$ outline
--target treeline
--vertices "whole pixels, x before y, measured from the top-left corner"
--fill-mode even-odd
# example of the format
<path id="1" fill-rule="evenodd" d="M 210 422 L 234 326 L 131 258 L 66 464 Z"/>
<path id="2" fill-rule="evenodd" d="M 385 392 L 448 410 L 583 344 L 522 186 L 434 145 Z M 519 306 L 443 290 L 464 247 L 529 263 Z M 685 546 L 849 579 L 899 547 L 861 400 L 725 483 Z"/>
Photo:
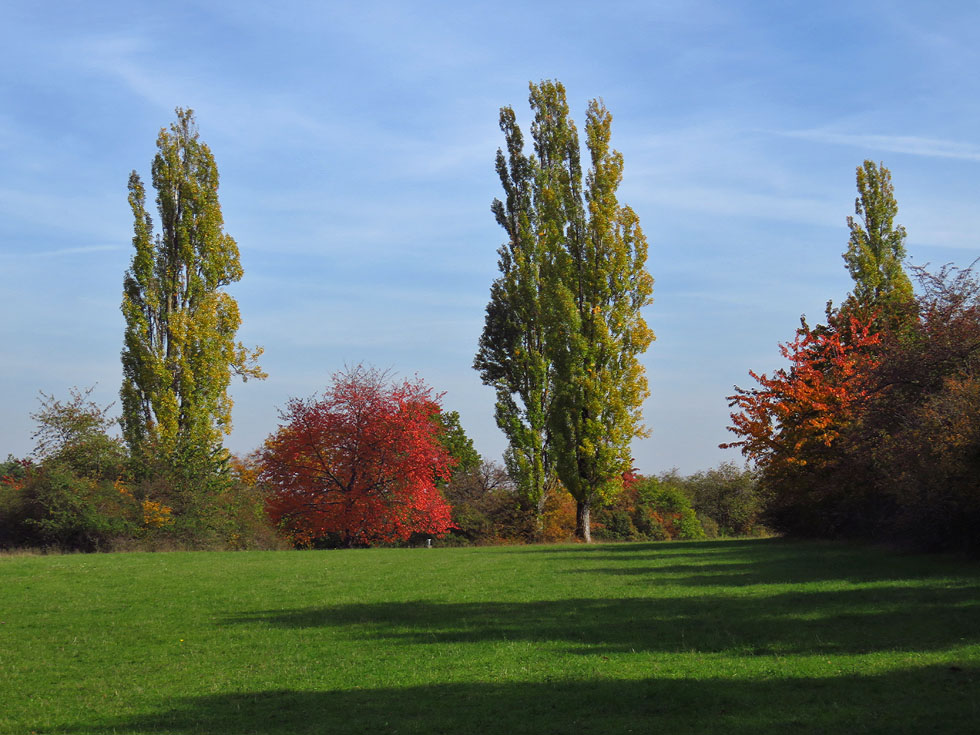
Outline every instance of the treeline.
<path id="1" fill-rule="evenodd" d="M 752 373 L 758 387 L 738 390 L 732 398 L 735 444 L 758 466 L 760 487 L 767 500 L 766 518 L 777 531 L 796 536 L 857 538 L 935 550 L 980 550 L 980 284 L 972 270 L 945 266 L 932 273 L 923 268 L 905 269 L 905 229 L 894 223 L 897 209 L 889 170 L 868 160 L 858 169 L 856 217 L 848 220 L 852 236 L 844 257 L 854 281 L 854 290 L 838 308 L 828 304 L 825 323 L 811 326 L 804 320 L 794 340 L 781 348 L 790 365 L 769 375 Z"/>
<path id="2" fill-rule="evenodd" d="M 115 421 L 83 391 L 73 390 L 67 402 L 43 395 L 36 414 L 35 450 L 29 459 L 8 458 L 0 467 L 0 548 L 27 547 L 85 551 L 179 549 L 347 548 L 380 545 L 473 545 L 570 541 L 576 537 L 578 501 L 557 482 L 548 486 L 542 503 L 531 503 L 504 466 L 481 457 L 462 428 L 458 413 L 442 411 L 437 397 L 421 380 L 395 381 L 379 370 L 359 366 L 337 373 L 323 394 L 292 401 L 281 414 L 281 424 L 259 450 L 244 458 L 232 457 L 206 468 L 176 461 L 147 468 L 144 454 L 134 454 L 124 441 L 109 435 Z M 622 541 L 689 539 L 767 533 L 761 522 L 763 504 L 754 473 L 729 465 L 686 477 L 674 472 L 646 478 L 632 471 L 621 477 L 622 491 L 596 510 L 593 527 L 596 539 Z"/>
<path id="3" fill-rule="evenodd" d="M 90 417 L 82 429 L 38 445 L 31 462 L 7 462 L 4 478 L 6 539 L 102 549 L 113 538 L 180 537 L 188 544 L 254 537 L 248 523 L 265 516 L 296 544 L 353 545 L 408 542 L 415 535 L 442 537 L 453 528 L 451 507 L 444 495 L 459 462 L 442 443 L 449 429 L 439 421 L 440 407 L 424 384 L 389 385 L 386 376 L 359 367 L 337 375 L 321 396 L 292 399 L 282 413 L 282 423 L 253 458 L 234 460 L 221 443 L 231 429 L 230 380 L 266 377 L 256 361 L 263 351 L 235 341 L 241 319 L 237 304 L 225 289 L 243 276 L 236 242 L 226 233 L 218 195 L 218 170 L 210 150 L 200 139 L 192 111 L 178 108 L 176 122 L 160 131 L 151 169 L 157 215 L 152 214 L 143 180 L 134 170 L 127 185 L 133 218 L 133 257 L 123 280 L 123 337 L 120 441 L 108 438 L 104 411 L 76 393 L 67 407 L 52 399 L 38 417 L 41 435 L 68 414 Z M 649 390 L 639 357 L 654 339 L 641 311 L 650 301 L 653 281 L 646 269 L 647 245 L 636 214 L 617 200 L 623 157 L 610 146 L 612 117 L 598 99 L 588 104 L 583 143 L 570 116 L 562 84 L 548 81 L 530 85 L 534 152 L 526 153 L 513 110 L 503 107 L 499 117 L 508 152 L 498 151 L 497 168 L 507 201 L 495 200 L 491 209 L 509 237 L 499 251 L 501 275 L 493 284 L 475 367 L 497 394 L 496 418 L 510 445 L 504 459 L 516 503 L 531 525 L 525 539 L 544 538 L 547 506 L 571 495 L 575 503 L 575 535 L 590 541 L 591 515 L 621 492 L 631 466 L 630 441 L 644 434 L 640 407 Z M 658 533 L 640 512 L 636 534 Z M 672 534 L 672 511 L 664 510 L 665 533 Z M 505 528 L 496 535 L 517 538 L 522 534 Z M 654 502 L 641 492 L 643 508 Z"/>
<path id="4" fill-rule="evenodd" d="M 108 407 L 100 407 L 89 399 L 89 391 L 72 390 L 70 401 L 42 395 L 41 408 L 33 416 L 37 424 L 35 452 L 28 458 L 9 457 L 0 464 L 0 548 L 36 548 L 75 551 L 284 548 L 290 545 L 270 522 L 266 512 L 266 494 L 256 485 L 251 466 L 230 455 L 206 470 L 176 463 L 147 467 L 135 463 L 124 442 L 109 433 L 116 420 L 108 416 Z"/>
<path id="5" fill-rule="evenodd" d="M 855 285 L 839 307 L 828 302 L 825 324 L 803 325 L 781 351 L 788 364 L 731 395 L 732 429 L 753 470 L 727 465 L 696 475 L 637 476 L 630 442 L 645 433 L 640 408 L 649 388 L 639 357 L 654 338 L 641 313 L 652 294 L 646 242 L 634 212 L 617 201 L 623 158 L 609 146 L 611 114 L 596 100 L 587 107 L 585 148 L 591 165 L 583 172 L 579 138 L 559 82 L 530 85 L 533 152 L 527 152 L 512 108 L 499 112 L 507 149 L 498 151 L 496 168 L 506 197 L 491 208 L 506 234 L 474 366 L 496 394 L 495 420 L 509 441 L 501 466 L 478 456 L 458 419 L 421 380 L 401 381 L 359 365 L 335 374 L 321 394 L 290 400 L 265 444 L 248 457 L 233 457 L 221 443 L 231 428 L 230 380 L 266 377 L 256 362 L 262 351 L 238 343 L 239 307 L 224 288 L 243 277 L 236 243 L 223 229 L 215 160 L 198 135 L 192 112 L 178 109 L 176 122 L 160 132 L 152 168 L 158 227 L 147 209 L 145 187 L 135 171 L 129 179 L 134 255 L 124 278 L 120 439 L 110 435 L 116 420 L 78 389 L 66 401 L 42 394 L 32 457 L 0 462 L 0 547 L 33 546 L 67 549 L 348 547 L 416 543 L 473 544 L 579 540 L 669 540 L 775 532 L 798 536 L 862 538 L 932 549 L 980 549 L 980 287 L 970 268 L 913 269 L 918 291 L 905 267 L 905 230 L 894 222 L 898 210 L 888 169 L 867 160 L 857 171 L 858 195 L 844 259 Z"/>
<path id="6" fill-rule="evenodd" d="M 133 471 L 133 459 L 122 441 L 109 435 L 115 421 L 83 391 L 73 390 L 68 402 L 44 396 L 37 414 L 36 450 L 29 459 L 8 458 L 0 464 L 0 548 L 32 548 L 71 551 L 328 548 L 380 545 L 479 545 L 574 541 L 577 503 L 561 486 L 551 487 L 543 504 L 530 506 L 503 465 L 482 459 L 460 425 L 458 413 L 435 411 L 426 415 L 432 440 L 423 451 L 428 485 L 436 493 L 427 505 L 415 497 L 388 504 L 376 490 L 379 477 L 390 476 L 395 487 L 406 487 L 396 479 L 407 469 L 404 458 L 385 467 L 371 450 L 357 456 L 359 486 L 330 491 L 302 451 L 282 454 L 283 428 L 261 450 L 245 458 L 231 456 L 219 471 L 189 475 L 179 468 Z M 663 541 L 768 534 L 762 520 L 764 505 L 754 472 L 728 463 L 718 468 L 684 477 L 675 471 L 648 477 L 629 472 L 623 479 L 623 491 L 593 515 L 593 537 L 608 541 Z M 300 480 L 287 487 L 282 480 L 283 461 L 315 471 L 305 491 Z M 348 433 L 347 447 L 363 440 L 369 433 Z M 372 421 L 377 428 L 392 417 L 377 412 Z M 379 374 L 360 370 L 345 374 L 376 379 Z M 296 425 L 287 423 L 285 432 L 294 443 Z M 407 507 L 415 507 L 416 516 L 406 515 Z M 343 472 L 336 461 L 329 470 Z M 399 436 L 399 446 L 405 448 L 405 435 Z"/>
<path id="7" fill-rule="evenodd" d="M 631 472 L 624 480 L 624 490 L 610 503 L 599 508 L 594 515 L 592 533 L 594 538 L 605 541 L 666 541 L 770 534 L 762 522 L 763 505 L 754 472 L 731 464 L 723 464 L 719 468 L 684 477 L 675 471 L 646 477 Z M 454 527 L 440 543 L 447 545 L 552 542 L 567 542 L 575 539 L 577 502 L 561 488 L 556 488 L 547 496 L 540 513 L 527 507 L 505 468 L 497 463 L 481 461 L 475 466 L 459 472 L 443 491 L 451 506 Z"/>

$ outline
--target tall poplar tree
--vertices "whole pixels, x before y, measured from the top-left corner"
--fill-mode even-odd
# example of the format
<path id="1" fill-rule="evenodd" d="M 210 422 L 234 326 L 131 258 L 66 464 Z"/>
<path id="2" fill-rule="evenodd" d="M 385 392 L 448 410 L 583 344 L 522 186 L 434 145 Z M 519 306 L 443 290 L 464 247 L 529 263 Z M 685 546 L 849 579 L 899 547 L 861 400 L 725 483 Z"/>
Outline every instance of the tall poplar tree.
<path id="1" fill-rule="evenodd" d="M 495 200 L 492 211 L 509 236 L 500 250 L 501 276 L 494 282 L 475 366 L 497 393 L 497 421 L 509 439 L 508 462 L 512 476 L 530 498 L 541 499 L 549 481 L 557 476 L 579 504 L 578 535 L 589 540 L 589 509 L 616 490 L 620 475 L 630 468 L 629 442 L 643 433 L 639 410 L 648 388 L 638 357 L 654 338 L 639 312 L 650 300 L 652 281 L 645 269 L 646 243 L 634 212 L 618 205 L 615 192 L 621 180 L 622 156 L 609 150 L 610 114 L 597 102 L 590 103 L 586 133 L 592 164 L 583 193 L 579 136 L 569 116 L 564 86 L 554 81 L 530 85 L 534 156 L 524 156 L 522 136 L 510 108 L 501 110 L 501 126 L 507 141 L 508 157 L 498 150 L 497 167 L 506 195 L 506 203 Z"/>
<path id="2" fill-rule="evenodd" d="M 126 324 L 122 360 L 124 378 L 121 390 L 123 435 L 136 461 L 145 462 L 154 457 L 179 462 L 193 456 L 205 463 L 220 461 L 222 435 L 230 433 L 232 401 L 227 392 L 233 373 L 245 379 L 265 377 L 256 362 L 262 348 L 248 349 L 234 339 L 241 322 L 237 302 L 223 288 L 243 277 L 236 241 L 226 233 L 218 197 L 219 174 L 210 148 L 200 141 L 192 110 L 176 109 L 177 120 L 159 133 L 151 172 L 161 230 L 155 234 L 143 183 L 134 170 L 129 178 L 129 202 L 134 216 L 133 259 L 125 275 L 122 308 Z"/>
<path id="3" fill-rule="evenodd" d="M 551 402 L 550 363 L 545 351 L 544 289 L 543 271 L 545 260 L 544 239 L 538 235 L 539 217 L 534 205 L 535 184 L 539 168 L 537 159 L 524 155 L 524 139 L 512 107 L 500 109 L 499 124 L 506 139 L 507 157 L 499 148 L 496 157 L 496 169 L 505 193 L 505 200 L 494 199 L 491 208 L 497 222 L 507 232 L 507 241 L 498 249 L 500 274 L 491 286 L 490 301 L 486 309 L 485 325 L 474 364 L 485 384 L 493 386 L 496 392 L 495 419 L 510 443 L 504 459 L 510 475 L 524 499 L 534 510 L 540 511 L 552 473 L 547 440 L 547 418 Z"/>
<path id="4" fill-rule="evenodd" d="M 847 217 L 850 234 L 848 247 L 843 257 L 855 285 L 849 306 L 857 305 L 879 313 L 879 322 L 889 324 L 913 298 L 912 284 L 904 270 L 906 232 L 903 226 L 893 224 L 898 211 L 889 169 L 866 159 L 856 170 L 858 196 L 855 201 L 855 217 Z"/>
<path id="5" fill-rule="evenodd" d="M 605 501 L 621 489 L 621 476 L 631 468 L 631 440 L 647 433 L 642 424 L 641 403 L 650 394 L 644 369 L 638 359 L 655 338 L 642 316 L 642 309 L 652 301 L 653 280 L 646 269 L 647 243 L 634 210 L 618 204 L 617 191 L 622 178 L 623 156 L 610 148 L 611 115 L 601 102 L 594 100 L 589 104 L 586 120 L 586 143 L 591 159 L 584 195 L 585 205 L 581 219 L 570 226 L 563 247 L 555 254 L 559 276 L 556 282 L 550 351 L 554 360 L 555 407 L 551 414 L 558 477 L 577 502 L 576 534 L 590 542 L 590 514 L 592 506 Z"/>

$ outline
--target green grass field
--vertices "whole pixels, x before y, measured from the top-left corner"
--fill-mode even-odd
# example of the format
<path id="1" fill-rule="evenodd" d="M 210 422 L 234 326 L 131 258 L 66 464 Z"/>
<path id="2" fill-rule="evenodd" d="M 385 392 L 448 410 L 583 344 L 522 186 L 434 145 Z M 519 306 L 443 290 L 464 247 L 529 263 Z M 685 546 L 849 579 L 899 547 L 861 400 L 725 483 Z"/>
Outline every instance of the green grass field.
<path id="1" fill-rule="evenodd" d="M 980 732 L 980 564 L 947 558 L 904 555 L 870 548 L 767 539 L 663 544 L 305 552 L 182 553 L 0 557 L 0 732 L 6 733 L 490 733 Z"/>

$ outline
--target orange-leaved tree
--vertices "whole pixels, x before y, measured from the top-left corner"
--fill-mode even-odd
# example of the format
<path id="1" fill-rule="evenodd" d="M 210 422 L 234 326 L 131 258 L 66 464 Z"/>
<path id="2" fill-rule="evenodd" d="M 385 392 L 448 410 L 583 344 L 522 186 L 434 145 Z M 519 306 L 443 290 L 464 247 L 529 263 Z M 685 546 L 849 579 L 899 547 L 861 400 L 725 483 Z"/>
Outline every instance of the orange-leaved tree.
<path id="1" fill-rule="evenodd" d="M 334 375 L 330 385 L 320 398 L 292 399 L 281 414 L 282 426 L 267 440 L 261 455 L 261 478 L 271 489 L 268 511 L 273 519 L 300 544 L 324 543 L 351 546 L 407 540 L 414 533 L 442 535 L 452 527 L 451 510 L 436 487 L 436 479 L 448 479 L 453 461 L 440 440 L 440 425 L 432 419 L 440 412 L 439 399 L 421 380 L 392 383 L 384 372 L 359 366 Z"/>
<path id="2" fill-rule="evenodd" d="M 763 492 L 769 496 L 770 521 L 779 529 L 803 535 L 828 533 L 841 523 L 829 507 L 841 508 L 833 499 L 839 484 L 831 479 L 843 467 L 841 460 L 848 442 L 877 383 L 877 368 L 881 358 L 880 333 L 873 331 L 873 318 L 861 319 L 838 312 L 829 314 L 828 323 L 811 329 L 804 321 L 793 342 L 779 346 L 789 365 L 769 375 L 749 372 L 759 385 L 749 389 L 738 388 L 729 401 L 733 409 L 731 431 L 741 438 L 722 447 L 736 447 L 759 468 Z"/>
<path id="3" fill-rule="evenodd" d="M 879 351 L 872 348 L 880 343 L 880 335 L 872 330 L 871 323 L 854 317 L 834 319 L 832 315 L 828 325 L 811 328 L 804 321 L 793 342 L 779 345 L 781 355 L 790 362 L 789 367 L 776 370 L 771 376 L 749 372 L 761 387 L 746 389 L 736 387 L 736 393 L 728 398 L 731 406 L 740 410 L 732 415 L 731 431 L 742 438 L 723 447 L 740 447 L 744 455 L 762 467 L 781 463 L 804 466 L 817 458 L 839 438 L 843 429 L 852 422 L 870 389 L 870 379 L 880 357 Z"/>

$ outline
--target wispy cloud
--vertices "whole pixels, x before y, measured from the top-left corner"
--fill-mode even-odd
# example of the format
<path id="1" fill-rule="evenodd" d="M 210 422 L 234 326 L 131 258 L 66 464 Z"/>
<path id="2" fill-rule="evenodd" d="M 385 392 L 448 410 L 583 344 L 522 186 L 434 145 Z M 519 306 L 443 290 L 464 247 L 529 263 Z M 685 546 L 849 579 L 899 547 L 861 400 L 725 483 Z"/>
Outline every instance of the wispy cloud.
<path id="1" fill-rule="evenodd" d="M 970 144 L 927 137 L 844 133 L 818 129 L 783 132 L 783 136 L 821 143 L 854 147 L 918 156 L 980 162 L 980 147 Z"/>
<path id="2" fill-rule="evenodd" d="M 664 185 L 636 195 L 637 202 L 645 202 L 663 209 L 693 212 L 721 218 L 742 217 L 767 221 L 800 223 L 819 226 L 836 226 L 839 222 L 839 212 L 835 202 L 768 192 L 741 190 L 735 187 L 726 187 L 689 185 L 670 188 Z"/>
<path id="3" fill-rule="evenodd" d="M 96 252 L 119 251 L 126 249 L 123 245 L 92 245 L 33 252 L 23 252 L 17 253 L 17 257 L 46 258 L 87 254 Z"/>

